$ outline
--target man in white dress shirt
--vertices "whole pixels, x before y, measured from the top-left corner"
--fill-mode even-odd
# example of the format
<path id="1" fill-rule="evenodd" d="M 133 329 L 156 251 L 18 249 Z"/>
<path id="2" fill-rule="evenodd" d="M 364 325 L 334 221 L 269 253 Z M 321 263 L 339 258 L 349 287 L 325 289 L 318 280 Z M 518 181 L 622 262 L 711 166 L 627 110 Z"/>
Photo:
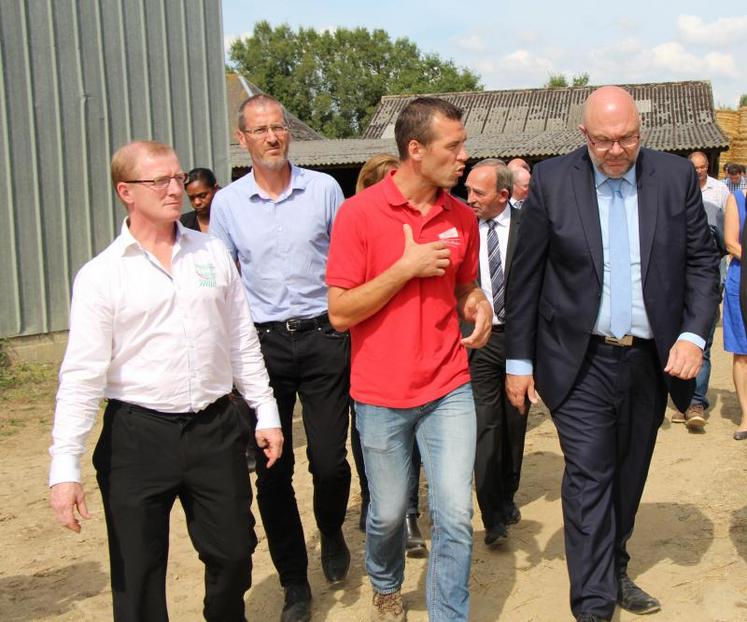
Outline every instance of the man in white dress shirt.
<path id="1" fill-rule="evenodd" d="M 493 303 L 492 331 L 487 344 L 483 348 L 469 350 L 469 364 L 476 410 L 477 434 L 475 469 L 475 488 L 485 530 L 484 543 L 494 549 L 504 543 L 508 537 L 507 526 L 519 522 L 521 514 L 513 499 L 519 484 L 527 423 L 527 419 L 508 400 L 504 391 L 505 369 L 505 285 L 509 272 L 519 224 L 520 211 L 509 204 L 514 173 L 500 160 L 489 159 L 478 162 L 472 169 L 465 183 L 468 193 L 468 203 L 479 220 L 480 249 L 478 274 L 480 285 L 487 299 Z"/>
<path id="2" fill-rule="evenodd" d="M 58 522 L 77 533 L 81 527 L 77 515 L 89 519 L 80 473 L 80 459 L 103 397 L 108 400 L 102 432 L 93 456 L 108 529 L 114 617 L 115 621 L 167 621 L 165 589 L 170 510 L 177 497 L 185 510 L 190 537 L 205 566 L 204 618 L 220 622 L 245 620 L 243 595 L 251 584 L 251 555 L 256 545 L 249 479 L 244 454 L 251 428 L 229 397 L 233 383 L 257 415 L 256 441 L 273 463 L 281 453 L 283 440 L 277 410 L 248 305 L 235 265 L 220 241 L 179 225 L 186 177 L 172 148 L 152 141 L 136 141 L 114 153 L 111 169 L 114 188 L 128 212 L 120 236 L 104 251 L 82 267 L 74 282 L 69 340 L 61 371 L 51 451 L 50 502 Z"/>

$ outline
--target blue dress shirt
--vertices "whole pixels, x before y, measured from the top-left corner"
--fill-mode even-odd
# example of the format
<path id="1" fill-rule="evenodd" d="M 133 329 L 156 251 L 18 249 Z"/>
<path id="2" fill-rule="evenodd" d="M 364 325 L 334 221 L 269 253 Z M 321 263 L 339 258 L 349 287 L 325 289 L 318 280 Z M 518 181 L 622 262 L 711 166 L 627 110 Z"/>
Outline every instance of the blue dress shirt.
<path id="1" fill-rule="evenodd" d="M 242 279 L 255 322 L 284 321 L 293 318 L 309 318 L 318 316 L 327 311 L 326 263 L 333 220 L 344 197 L 339 185 L 331 176 L 292 165 L 289 187 L 274 200 L 256 184 L 253 171 L 219 191 L 212 202 L 209 232 L 222 240 L 233 257 L 239 261 Z"/>
<path id="2" fill-rule="evenodd" d="M 632 322 L 630 334 L 636 337 L 647 339 L 653 338 L 653 333 L 645 309 L 642 286 L 637 187 L 635 167 L 633 167 L 622 177 L 621 191 L 624 201 L 627 220 L 630 251 L 632 290 Z M 612 200 L 611 186 L 605 183 L 609 178 L 594 165 L 594 176 L 603 245 L 603 284 L 599 312 L 592 331 L 596 335 L 613 336 L 610 327 L 610 269 L 609 246 L 609 211 Z M 533 362 L 527 359 L 509 359 L 506 363 L 506 372 L 510 374 L 529 375 L 533 373 Z M 680 335 L 678 339 L 690 341 L 702 349 L 705 345 L 705 340 L 699 336 L 692 333 L 685 332 Z"/>

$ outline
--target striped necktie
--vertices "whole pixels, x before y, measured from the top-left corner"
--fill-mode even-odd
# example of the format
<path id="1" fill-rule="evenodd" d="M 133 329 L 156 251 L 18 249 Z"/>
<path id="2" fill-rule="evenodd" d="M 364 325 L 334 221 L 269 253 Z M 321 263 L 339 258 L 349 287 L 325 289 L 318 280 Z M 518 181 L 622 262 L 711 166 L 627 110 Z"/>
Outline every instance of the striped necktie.
<path id="1" fill-rule="evenodd" d="M 495 221 L 491 220 L 488 223 L 487 243 L 488 261 L 493 299 L 493 306 L 496 316 L 500 322 L 504 322 L 504 301 L 505 297 L 504 278 L 500 251 L 500 247 L 497 234 L 495 230 L 496 225 Z"/>

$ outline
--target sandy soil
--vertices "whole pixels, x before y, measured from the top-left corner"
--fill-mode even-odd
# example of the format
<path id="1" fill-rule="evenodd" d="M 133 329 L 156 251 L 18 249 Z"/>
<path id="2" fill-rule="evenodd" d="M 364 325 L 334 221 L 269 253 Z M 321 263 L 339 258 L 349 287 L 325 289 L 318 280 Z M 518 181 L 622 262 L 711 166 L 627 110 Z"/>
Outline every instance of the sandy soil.
<path id="1" fill-rule="evenodd" d="M 631 575 L 662 601 L 663 609 L 652 620 L 737 622 L 747 619 L 747 499 L 744 493 L 747 442 L 739 443 L 730 438 L 740 414 L 731 383 L 731 357 L 721 351 L 721 330 L 717 332 L 710 394 L 713 404 L 705 434 L 689 434 L 682 425 L 663 424 L 631 547 Z M 0 397 L 0 524 L 3 554 L 0 558 L 0 621 L 9 622 L 36 620 L 111 620 L 106 537 L 102 510 L 90 461 L 86 458 L 85 484 L 93 517 L 78 536 L 55 525 L 47 505 L 46 482 L 53 385 L 40 383 L 21 399 L 17 395 Z M 522 484 L 517 497 L 524 519 L 510 530 L 510 541 L 502 551 L 488 551 L 482 542 L 483 531 L 477 515 L 474 520 L 475 540 L 471 580 L 472 620 L 516 622 L 570 620 L 559 492 L 563 466 L 554 426 L 542 408 L 531 412 Z M 353 556 L 349 577 L 342 589 L 329 589 L 319 566 L 319 542 L 311 509 L 311 483 L 305 456 L 303 430 L 299 423 L 296 432 L 297 477 L 296 486 L 307 535 L 313 602 L 313 619 L 346 622 L 367 619 L 370 590 L 363 564 L 364 535 L 357 529 L 359 498 L 355 481 L 345 531 Z M 201 620 L 202 570 L 186 533 L 181 507 L 173 510 L 168 595 L 171 620 Z M 283 596 L 259 525 L 260 543 L 254 557 L 254 585 L 247 596 L 248 620 L 279 620 Z M 411 622 L 427 621 L 423 592 L 426 560 L 408 560 L 403 591 Z M 624 622 L 637 617 L 621 611 L 613 619 Z M 428 517 L 420 519 L 427 532 Z"/>

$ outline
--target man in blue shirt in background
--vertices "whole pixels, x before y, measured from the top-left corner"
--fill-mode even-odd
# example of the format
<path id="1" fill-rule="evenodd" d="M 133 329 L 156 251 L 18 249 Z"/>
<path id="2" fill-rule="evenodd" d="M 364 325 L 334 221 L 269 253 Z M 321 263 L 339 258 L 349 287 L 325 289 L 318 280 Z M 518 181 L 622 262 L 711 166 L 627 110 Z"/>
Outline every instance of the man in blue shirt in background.
<path id="1" fill-rule="evenodd" d="M 349 337 L 332 329 L 327 316 L 327 288 L 324 280 L 330 233 L 336 212 L 344 197 L 338 183 L 328 175 L 294 166 L 288 159 L 290 136 L 283 106 L 273 97 L 261 93 L 246 100 L 239 109 L 237 138 L 252 158 L 252 171 L 219 192 L 213 201 L 210 232 L 221 239 L 238 262 L 278 406 L 287 449 L 271 470 L 258 452 L 257 477 L 257 498 L 272 558 L 286 595 L 281 622 L 309 621 L 311 595 L 307 577 L 307 558 L 303 530 L 292 484 L 294 461 L 292 434 L 292 418 L 297 392 L 301 398 L 310 470 L 314 485 L 314 513 L 321 536 L 321 558 L 324 575 L 332 584 L 344 580 L 351 560 L 341 529 L 347 507 L 351 475 L 345 448 L 348 429 Z"/>

